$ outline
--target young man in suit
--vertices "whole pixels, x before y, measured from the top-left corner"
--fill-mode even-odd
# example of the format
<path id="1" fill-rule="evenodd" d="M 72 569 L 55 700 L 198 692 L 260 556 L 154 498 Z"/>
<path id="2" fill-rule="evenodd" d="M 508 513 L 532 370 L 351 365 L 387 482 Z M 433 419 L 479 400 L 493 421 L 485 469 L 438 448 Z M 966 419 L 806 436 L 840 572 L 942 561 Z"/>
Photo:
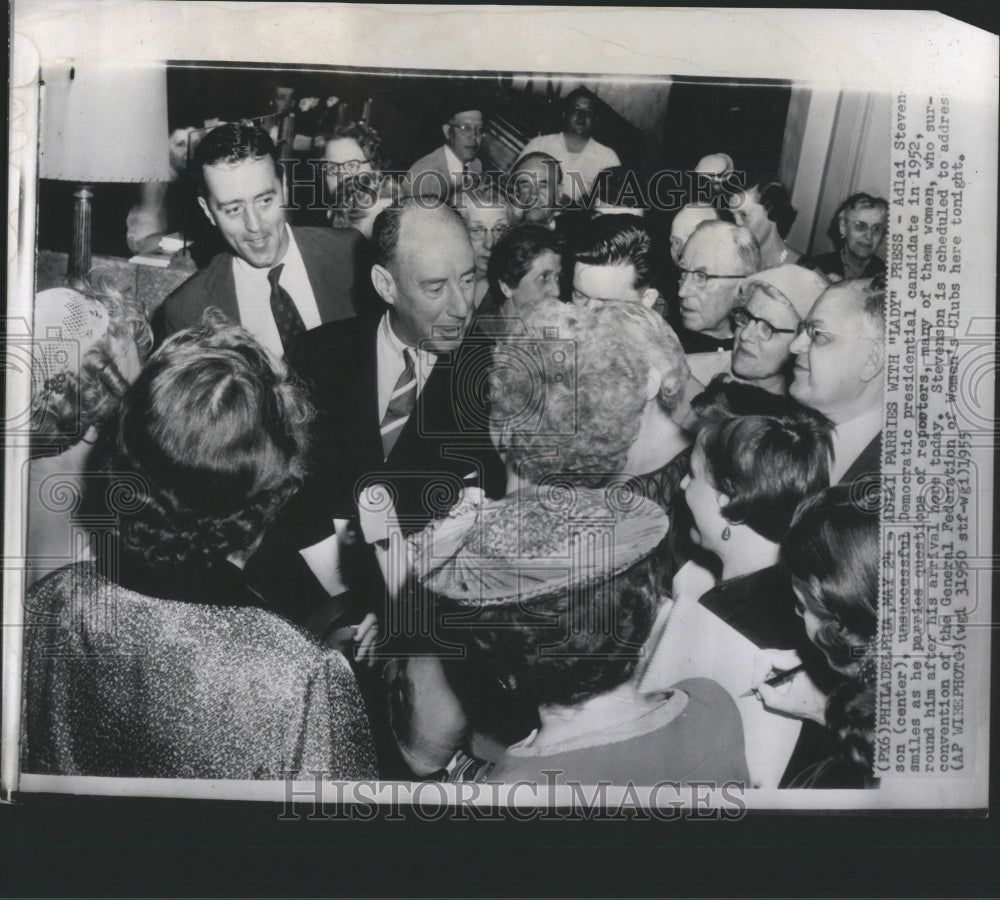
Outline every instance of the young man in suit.
<path id="1" fill-rule="evenodd" d="M 265 130 L 248 123 L 231 123 L 214 128 L 199 144 L 193 162 L 199 177 L 199 205 L 230 247 L 175 290 L 157 311 L 152 321 L 158 341 L 199 321 L 205 308 L 215 306 L 249 330 L 262 344 L 279 356 L 286 354 L 299 335 L 322 324 L 355 316 L 361 292 L 358 276 L 363 266 L 363 241 L 355 231 L 324 228 L 293 228 L 286 223 L 285 196 L 274 143 Z"/>

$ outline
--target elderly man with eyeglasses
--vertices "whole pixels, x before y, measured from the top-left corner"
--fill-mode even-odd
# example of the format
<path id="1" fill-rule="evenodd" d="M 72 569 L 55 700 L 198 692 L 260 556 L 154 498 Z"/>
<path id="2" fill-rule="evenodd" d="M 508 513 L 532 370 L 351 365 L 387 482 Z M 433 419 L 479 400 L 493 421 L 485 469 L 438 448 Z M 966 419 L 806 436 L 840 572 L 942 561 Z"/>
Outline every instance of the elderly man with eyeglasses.
<path id="1" fill-rule="evenodd" d="M 831 469 L 831 483 L 847 483 L 880 469 L 883 386 L 885 362 L 885 280 L 881 277 L 840 282 L 830 287 L 818 298 L 807 316 L 798 326 L 798 332 L 789 349 L 795 356 L 794 379 L 788 391 L 793 398 L 827 416 L 834 424 L 834 457 Z"/>
<path id="2" fill-rule="evenodd" d="M 407 173 L 404 183 L 408 195 L 430 199 L 447 200 L 458 190 L 472 188 L 477 184 L 483 171 L 483 165 L 478 157 L 485 132 L 483 103 L 473 96 L 460 96 L 452 101 L 446 109 L 448 114 L 442 127 L 445 143 L 413 164 Z"/>
<path id="3" fill-rule="evenodd" d="M 723 353 L 727 362 L 734 343 L 731 315 L 738 303 L 740 287 L 745 278 L 760 270 L 760 251 L 756 240 L 748 229 L 723 221 L 705 221 L 698 225 L 684 246 L 679 267 L 679 297 L 682 328 L 678 334 L 686 353 Z"/>
<path id="4" fill-rule="evenodd" d="M 806 317 L 813 304 L 830 284 L 822 274 L 791 264 L 786 264 L 757 273 L 746 280 L 741 292 L 745 305 L 735 307 L 732 316 L 734 343 L 732 358 L 732 373 L 740 379 L 777 395 L 787 394 L 793 362 L 790 346 L 796 335 L 799 323 Z"/>

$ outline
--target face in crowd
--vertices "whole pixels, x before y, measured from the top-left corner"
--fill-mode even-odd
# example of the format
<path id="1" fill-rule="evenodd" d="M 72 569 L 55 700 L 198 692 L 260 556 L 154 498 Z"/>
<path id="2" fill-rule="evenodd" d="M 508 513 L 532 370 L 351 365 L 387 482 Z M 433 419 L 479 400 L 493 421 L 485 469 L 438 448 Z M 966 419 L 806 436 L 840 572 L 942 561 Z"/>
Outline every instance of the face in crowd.
<path id="1" fill-rule="evenodd" d="M 880 402 L 883 356 L 881 331 L 864 310 L 863 280 L 833 285 L 821 295 L 802 324 L 804 330 L 791 342 L 790 351 L 795 355 L 794 378 L 788 392 L 799 402 L 821 412 L 837 425 L 865 412 Z"/>
<path id="2" fill-rule="evenodd" d="M 881 245 L 886 234 L 887 212 L 880 208 L 846 210 L 839 218 L 840 235 L 844 239 L 846 252 L 858 261 L 867 261 L 874 255 Z"/>
<path id="3" fill-rule="evenodd" d="M 500 282 L 501 291 L 517 310 L 526 311 L 545 302 L 558 301 L 560 297 L 560 282 L 562 271 L 562 260 L 558 254 L 550 250 L 544 250 L 531 264 L 528 270 L 515 287 Z"/>
<path id="4" fill-rule="evenodd" d="M 391 322 L 396 335 L 407 345 L 435 353 L 447 352 L 458 347 L 464 336 L 474 311 L 475 265 L 471 242 L 460 217 L 453 210 L 443 207 L 425 208 L 415 205 L 403 211 L 395 257 L 388 267 L 374 266 L 372 272 L 374 286 L 382 298 L 391 308 Z"/>
<path id="5" fill-rule="evenodd" d="M 659 295 L 654 288 L 636 288 L 636 270 L 634 265 L 627 263 L 612 265 L 595 265 L 575 262 L 572 296 L 574 303 L 585 303 L 595 301 L 619 301 L 640 303 L 647 307 L 652 307 Z"/>
<path id="6" fill-rule="evenodd" d="M 776 227 L 775 223 L 768 217 L 767 211 L 760 201 L 758 190 L 755 186 L 746 192 L 740 192 L 730 197 L 730 207 L 736 224 L 748 228 L 762 246 Z"/>
<path id="7" fill-rule="evenodd" d="M 374 170 L 370 161 L 358 141 L 352 137 L 341 137 L 327 141 L 324 147 L 324 177 L 330 197 L 336 197 L 344 180 L 363 171 L 370 173 Z"/>
<path id="8" fill-rule="evenodd" d="M 593 131 L 596 115 L 593 99 L 584 95 L 575 98 L 564 113 L 564 129 L 566 133 L 581 138 L 586 139 L 590 137 Z"/>
<path id="9" fill-rule="evenodd" d="M 779 375 L 790 359 L 790 346 L 795 337 L 799 317 L 788 301 L 771 297 L 763 289 L 755 288 L 742 312 L 738 309 L 734 311 L 734 342 L 732 360 L 732 372 L 739 377 L 750 381 L 768 378 Z"/>
<path id="10" fill-rule="evenodd" d="M 746 264 L 739 256 L 729 230 L 707 226 L 695 231 L 685 244 L 680 265 L 681 271 L 679 293 L 682 320 L 685 328 L 723 339 L 732 336 L 730 316 L 737 300 L 741 280 L 750 273 Z"/>
<path id="11" fill-rule="evenodd" d="M 511 175 L 512 190 L 517 210 L 522 212 L 523 221 L 547 225 L 553 218 L 558 208 L 558 194 L 561 177 L 558 166 L 554 161 L 540 157 L 533 157 L 522 161 Z"/>
<path id="12" fill-rule="evenodd" d="M 199 203 L 208 218 L 217 228 L 234 253 L 256 268 L 271 268 L 283 259 L 288 246 L 288 233 L 286 225 L 284 189 L 273 160 L 267 156 L 257 159 L 246 159 L 234 164 L 205 165 L 203 171 L 206 196 L 199 197 Z"/>
<path id="13" fill-rule="evenodd" d="M 462 163 L 470 162 L 477 157 L 481 146 L 484 132 L 484 119 L 480 110 L 470 110 L 457 113 L 443 127 L 443 134 L 448 145 Z"/>
<path id="14" fill-rule="evenodd" d="M 670 239 L 670 252 L 674 264 L 679 266 L 685 244 L 699 224 L 704 221 L 714 220 L 718 218 L 716 211 L 709 207 L 699 207 L 687 206 L 678 211 L 671 224 Z"/>
<path id="15" fill-rule="evenodd" d="M 506 234 L 510 226 L 510 208 L 504 203 L 486 206 L 478 206 L 473 198 L 468 198 L 460 210 L 469 232 L 474 254 L 477 281 L 487 278 L 487 269 L 494 245 Z"/>

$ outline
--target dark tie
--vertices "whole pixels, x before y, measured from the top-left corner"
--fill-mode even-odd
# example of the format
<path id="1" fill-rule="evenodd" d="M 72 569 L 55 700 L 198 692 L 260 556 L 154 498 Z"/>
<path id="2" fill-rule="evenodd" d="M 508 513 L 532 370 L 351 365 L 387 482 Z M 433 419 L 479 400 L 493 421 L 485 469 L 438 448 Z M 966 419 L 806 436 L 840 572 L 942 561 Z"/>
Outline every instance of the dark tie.
<path id="1" fill-rule="evenodd" d="M 397 381 L 381 424 L 381 434 L 385 459 L 388 458 L 414 406 L 417 395 L 417 382 L 412 351 L 406 347 L 403 352 L 405 363 L 404 370 Z"/>
<path id="2" fill-rule="evenodd" d="M 289 294 L 280 286 L 279 281 L 283 267 L 283 263 L 271 269 L 268 273 L 268 277 L 271 287 L 270 301 L 271 309 L 279 334 L 285 355 L 288 355 L 297 337 L 307 329 Z"/>

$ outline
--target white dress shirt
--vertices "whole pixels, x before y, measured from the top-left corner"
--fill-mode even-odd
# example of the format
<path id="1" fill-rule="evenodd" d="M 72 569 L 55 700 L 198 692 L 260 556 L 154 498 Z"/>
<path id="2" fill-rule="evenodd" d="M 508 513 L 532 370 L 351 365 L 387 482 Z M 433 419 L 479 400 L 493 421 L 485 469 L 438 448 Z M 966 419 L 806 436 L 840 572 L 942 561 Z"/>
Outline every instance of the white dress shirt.
<path id="1" fill-rule="evenodd" d="M 271 285 L 268 279 L 269 268 L 256 268 L 241 258 L 233 256 L 233 270 L 237 301 L 241 323 L 259 342 L 279 358 L 283 356 L 284 350 L 270 306 Z M 305 266 L 291 229 L 287 224 L 289 243 L 284 257 L 278 264 L 284 265 L 278 282 L 291 298 L 307 330 L 318 327 L 322 321 Z"/>

